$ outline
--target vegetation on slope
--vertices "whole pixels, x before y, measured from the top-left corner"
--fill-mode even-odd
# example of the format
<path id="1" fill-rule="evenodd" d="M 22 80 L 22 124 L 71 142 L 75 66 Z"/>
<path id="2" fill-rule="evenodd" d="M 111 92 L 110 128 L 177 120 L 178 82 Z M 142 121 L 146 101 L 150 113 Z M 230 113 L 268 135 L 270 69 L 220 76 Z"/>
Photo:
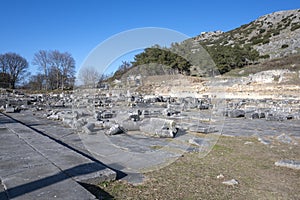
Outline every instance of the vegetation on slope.
<path id="1" fill-rule="evenodd" d="M 145 51 L 135 56 L 135 59 L 131 66 L 126 68 L 122 67 L 115 73 L 114 78 L 120 78 L 126 72 L 132 68 L 147 64 L 149 67 L 149 71 L 156 69 L 153 63 L 158 64 L 158 69 L 163 66 L 169 69 L 174 70 L 180 73 L 195 76 L 205 76 L 210 75 L 209 70 L 217 68 L 221 75 L 232 70 L 242 68 L 246 66 L 255 66 L 259 63 L 278 58 L 282 58 L 297 53 L 300 48 L 300 40 L 298 40 L 300 25 L 300 10 L 293 10 L 289 11 L 282 11 L 269 14 L 261 17 L 254 21 L 227 32 L 223 32 L 219 31 L 203 33 L 197 37 L 189 39 L 181 43 L 173 43 L 170 48 L 161 48 L 157 46 L 145 49 Z"/>

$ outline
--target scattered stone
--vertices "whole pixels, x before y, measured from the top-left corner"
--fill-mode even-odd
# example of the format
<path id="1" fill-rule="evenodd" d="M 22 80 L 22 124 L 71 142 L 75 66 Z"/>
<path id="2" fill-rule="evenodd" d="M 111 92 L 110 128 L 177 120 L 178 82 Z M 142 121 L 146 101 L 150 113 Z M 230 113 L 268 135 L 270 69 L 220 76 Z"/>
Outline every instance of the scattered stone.
<path id="1" fill-rule="evenodd" d="M 121 125 L 124 130 L 129 131 L 139 131 L 140 129 L 140 123 L 135 121 L 130 120 L 127 120 L 123 121 Z"/>
<path id="2" fill-rule="evenodd" d="M 111 128 L 106 131 L 106 134 L 109 135 L 115 135 L 124 133 L 123 129 L 118 125 L 120 124 L 113 124 L 115 125 L 111 126 Z"/>
<path id="3" fill-rule="evenodd" d="M 225 177 L 223 176 L 225 175 L 221 174 L 217 176 L 217 179 L 223 179 Z"/>
<path id="4" fill-rule="evenodd" d="M 204 103 L 200 105 L 197 107 L 201 110 L 205 110 L 209 109 L 210 104 L 209 106 L 209 104 L 204 104 Z"/>
<path id="5" fill-rule="evenodd" d="M 62 121 L 64 125 L 71 127 L 73 126 L 73 120 L 71 119 L 65 119 L 65 117 Z"/>
<path id="6" fill-rule="evenodd" d="M 260 120 L 261 118 L 265 118 L 266 116 L 264 112 L 261 112 L 259 115 Z"/>
<path id="7" fill-rule="evenodd" d="M 282 115 L 275 115 L 271 113 L 270 113 L 266 116 L 266 120 L 269 121 L 282 121 L 286 120 L 286 117 Z"/>
<path id="8" fill-rule="evenodd" d="M 288 168 L 300 170 L 300 161 L 290 160 L 281 160 L 276 162 L 275 161 L 275 165 L 281 167 L 286 167 Z"/>
<path id="9" fill-rule="evenodd" d="M 132 114 L 131 116 L 130 114 L 130 118 L 129 116 L 130 120 L 131 120 L 135 122 L 138 121 L 140 121 L 140 115 L 136 114 Z"/>
<path id="10" fill-rule="evenodd" d="M 204 140 L 203 139 L 199 139 L 193 138 L 194 139 L 189 139 L 188 142 L 190 144 L 198 146 L 203 146 L 204 142 Z"/>
<path id="11" fill-rule="evenodd" d="M 14 113 L 15 112 L 15 108 L 13 107 L 6 107 L 5 112 L 8 113 Z"/>
<path id="12" fill-rule="evenodd" d="M 84 126 L 83 127 L 83 131 L 86 133 L 90 134 L 94 131 L 95 125 L 94 123 L 88 123 Z"/>
<path id="13" fill-rule="evenodd" d="M 287 135 L 283 133 L 283 134 L 280 135 L 275 138 L 280 142 L 289 144 L 292 143 L 293 139 Z"/>
<path id="14" fill-rule="evenodd" d="M 228 117 L 234 118 L 238 118 L 245 117 L 245 112 L 246 111 L 242 110 L 234 109 L 236 110 L 232 110 L 228 112 Z"/>
<path id="15" fill-rule="evenodd" d="M 143 110 L 142 112 L 142 116 L 145 118 L 150 117 L 150 111 L 148 110 Z"/>
<path id="16" fill-rule="evenodd" d="M 110 119 L 114 117 L 115 116 L 114 113 L 107 111 L 101 111 L 103 112 L 96 113 L 96 119 L 99 120 L 106 119 Z"/>
<path id="17" fill-rule="evenodd" d="M 79 130 L 83 127 L 86 123 L 84 119 L 80 119 L 76 120 L 74 119 L 72 124 L 72 128 Z"/>
<path id="18" fill-rule="evenodd" d="M 266 145 L 270 145 L 271 143 L 271 141 L 263 138 L 260 138 L 259 136 L 258 141 L 259 141 L 263 144 Z"/>
<path id="19" fill-rule="evenodd" d="M 239 183 L 237 180 L 233 179 L 230 180 L 222 182 L 224 184 L 230 186 L 238 185 Z"/>
<path id="20" fill-rule="evenodd" d="M 253 144 L 253 142 L 247 141 L 244 143 L 246 145 Z"/>
<path id="21" fill-rule="evenodd" d="M 59 115 L 58 114 L 54 114 L 54 113 L 50 115 L 46 118 L 48 119 L 53 120 L 59 120 Z"/>
<path id="22" fill-rule="evenodd" d="M 251 119 L 259 119 L 260 118 L 258 113 L 252 113 L 251 115 Z"/>
<path id="23" fill-rule="evenodd" d="M 189 127 L 189 131 L 195 132 L 208 134 L 209 133 L 217 132 L 215 128 L 216 127 L 206 126 L 206 127 L 195 125 L 196 126 L 191 126 Z"/>
<path id="24" fill-rule="evenodd" d="M 176 134 L 178 130 L 175 125 L 177 124 L 172 120 L 169 120 L 161 118 L 149 118 L 151 119 L 146 119 L 141 123 L 140 130 L 146 133 L 150 134 L 154 136 L 161 137 L 167 137 L 171 138 L 175 137 Z"/>

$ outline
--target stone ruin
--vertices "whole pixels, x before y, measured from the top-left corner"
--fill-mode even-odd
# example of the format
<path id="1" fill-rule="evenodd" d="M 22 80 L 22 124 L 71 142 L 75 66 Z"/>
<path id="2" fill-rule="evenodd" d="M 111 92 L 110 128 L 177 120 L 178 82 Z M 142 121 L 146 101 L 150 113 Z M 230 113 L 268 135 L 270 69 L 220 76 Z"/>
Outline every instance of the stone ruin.
<path id="1" fill-rule="evenodd" d="M 42 116 L 50 120 L 59 120 L 65 125 L 77 130 L 82 133 L 92 134 L 96 134 L 100 131 L 108 135 L 122 134 L 134 131 L 139 131 L 151 137 L 167 137 L 171 138 L 175 137 L 179 130 L 202 133 L 212 133 L 221 131 L 210 123 L 195 121 L 194 119 L 199 117 L 199 112 L 201 117 L 211 122 L 215 120 L 209 119 L 213 113 L 220 117 L 237 118 L 242 118 L 254 120 L 279 121 L 294 120 L 300 120 L 299 100 L 249 99 L 226 99 L 226 104 L 222 107 L 217 107 L 212 98 L 206 95 L 202 98 L 188 97 L 177 97 L 153 95 L 144 95 L 134 92 L 125 94 L 121 91 L 106 90 L 100 89 L 86 89 L 84 90 L 78 90 L 71 93 L 51 94 L 25 94 L 15 91 L 11 91 L 1 90 L 0 97 L 0 109 L 2 112 L 11 113 L 29 109 L 35 112 L 43 113 Z"/>

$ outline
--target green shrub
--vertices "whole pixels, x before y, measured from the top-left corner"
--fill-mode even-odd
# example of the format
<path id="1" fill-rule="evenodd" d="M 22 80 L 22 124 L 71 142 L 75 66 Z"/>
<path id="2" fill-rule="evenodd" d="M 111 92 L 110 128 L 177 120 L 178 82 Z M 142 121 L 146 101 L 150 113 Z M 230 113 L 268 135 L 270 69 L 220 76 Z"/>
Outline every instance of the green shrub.
<path id="1" fill-rule="evenodd" d="M 263 29 L 260 29 L 259 32 L 261 34 L 265 32 L 267 30 Z"/>
<path id="2" fill-rule="evenodd" d="M 254 37 L 249 40 L 251 41 L 253 45 L 259 44 L 263 42 L 263 38 L 260 38 Z"/>
<path id="3" fill-rule="evenodd" d="M 300 24 L 298 23 L 293 23 L 291 28 L 291 32 L 292 31 L 296 30 L 300 28 Z"/>
<path id="4" fill-rule="evenodd" d="M 280 34 L 280 30 L 274 30 L 272 35 L 275 36 Z"/>
<path id="5" fill-rule="evenodd" d="M 270 55 L 268 54 L 264 55 L 259 56 L 260 59 L 266 59 L 270 58 Z"/>
<path id="6" fill-rule="evenodd" d="M 264 38 L 262 42 L 262 44 L 267 44 L 271 41 L 269 39 L 265 38 Z"/>
<path id="7" fill-rule="evenodd" d="M 283 49 L 288 47 L 290 45 L 286 44 L 284 44 L 280 47 Z"/>

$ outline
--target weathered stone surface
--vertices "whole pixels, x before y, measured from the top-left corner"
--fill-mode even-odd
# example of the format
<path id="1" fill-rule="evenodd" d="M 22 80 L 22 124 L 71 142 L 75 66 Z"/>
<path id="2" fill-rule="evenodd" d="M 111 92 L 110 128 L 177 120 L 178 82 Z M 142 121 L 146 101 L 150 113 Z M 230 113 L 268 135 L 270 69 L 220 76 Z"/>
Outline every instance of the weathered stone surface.
<path id="1" fill-rule="evenodd" d="M 276 162 L 275 161 L 275 165 L 281 167 L 286 167 L 288 168 L 300 170 L 300 161 L 290 160 L 281 160 Z"/>
<path id="2" fill-rule="evenodd" d="M 42 128 L 44 133 L 42 134 L 23 125 L 0 114 L 0 121 L 4 123 L 6 129 L 0 129 L 0 145 L 3 149 L 1 155 L 0 169 L 1 184 L 5 186 L 6 191 L 10 199 L 62 199 L 94 199 L 96 198 L 77 182 L 81 182 L 91 184 L 98 184 L 103 181 L 115 180 L 116 176 L 115 172 L 98 163 L 91 159 L 83 153 L 81 154 L 80 149 L 76 151 L 68 145 L 64 145 L 64 142 L 60 143 L 44 135 L 48 133 L 38 124 L 34 127 L 37 129 Z M 1 199 L 5 199 L 0 195 Z"/>

